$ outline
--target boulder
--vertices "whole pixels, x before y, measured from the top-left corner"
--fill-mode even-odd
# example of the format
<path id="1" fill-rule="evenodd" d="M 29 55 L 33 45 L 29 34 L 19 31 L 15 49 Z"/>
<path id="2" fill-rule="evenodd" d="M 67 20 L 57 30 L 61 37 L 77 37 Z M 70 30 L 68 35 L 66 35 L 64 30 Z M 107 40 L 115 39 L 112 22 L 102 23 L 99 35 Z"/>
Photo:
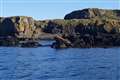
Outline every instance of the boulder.
<path id="1" fill-rule="evenodd" d="M 54 48 L 63 48 L 72 47 L 73 46 L 71 42 L 63 37 L 58 35 L 57 35 L 53 38 L 55 38 L 56 42 L 53 43 L 51 47 Z"/>

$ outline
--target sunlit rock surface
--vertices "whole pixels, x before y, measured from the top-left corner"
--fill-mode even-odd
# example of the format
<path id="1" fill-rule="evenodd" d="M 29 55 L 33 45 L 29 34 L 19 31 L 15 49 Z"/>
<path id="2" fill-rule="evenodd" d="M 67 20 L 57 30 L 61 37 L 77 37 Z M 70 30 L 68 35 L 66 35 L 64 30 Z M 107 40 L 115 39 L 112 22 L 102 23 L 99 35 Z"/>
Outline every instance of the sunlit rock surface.
<path id="1" fill-rule="evenodd" d="M 17 40 L 18 42 L 22 40 L 29 41 L 29 40 L 44 39 L 44 40 L 47 39 L 57 40 L 56 43 L 53 43 L 52 47 L 55 47 L 54 44 L 57 46 L 70 47 L 105 47 L 120 46 L 120 10 L 109 10 L 93 8 L 89 8 L 87 9 L 86 9 L 74 11 L 70 13 L 65 16 L 65 19 L 44 20 L 35 20 L 31 17 L 23 16 L 3 17 L 0 17 L 0 37 L 1 41 L 5 41 L 13 42 Z M 71 46 L 65 45 L 67 44 L 63 41 L 65 40 L 66 40 L 71 43 Z M 61 39 L 55 39 L 56 36 L 63 38 L 61 42 Z M 3 42 L 1 42 L 0 43 L 3 43 Z"/>

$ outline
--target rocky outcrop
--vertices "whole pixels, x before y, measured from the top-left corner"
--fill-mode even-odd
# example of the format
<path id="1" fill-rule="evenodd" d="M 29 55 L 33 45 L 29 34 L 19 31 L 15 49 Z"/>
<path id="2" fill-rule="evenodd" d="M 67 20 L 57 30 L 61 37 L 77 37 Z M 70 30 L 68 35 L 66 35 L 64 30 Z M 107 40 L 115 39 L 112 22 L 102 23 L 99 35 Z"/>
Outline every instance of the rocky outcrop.
<path id="1" fill-rule="evenodd" d="M 72 43 L 68 40 L 64 38 L 64 36 L 57 35 L 53 38 L 55 38 L 56 42 L 55 41 L 51 47 L 54 48 L 60 48 L 73 47 Z"/>
<path id="2" fill-rule="evenodd" d="M 32 47 L 39 46 L 38 44 L 40 43 L 34 41 L 36 38 L 36 36 L 38 29 L 37 30 L 34 24 L 34 21 L 32 17 L 22 16 L 14 16 L 12 17 L 6 17 L 2 18 L 1 16 L 0 21 L 0 46 L 17 46 L 26 47 L 24 46 L 28 47 Z M 21 45 L 21 41 L 27 42 L 26 43 L 22 44 Z M 30 43 L 28 39 L 32 40 Z"/>
<path id="3" fill-rule="evenodd" d="M 52 46 L 53 48 L 57 48 L 74 47 L 79 47 L 83 48 L 96 47 L 107 47 L 120 46 L 119 42 L 120 40 L 120 21 L 116 19 L 100 19 L 92 18 L 90 19 L 76 19 L 64 20 L 60 19 L 47 21 L 46 25 L 41 28 L 42 31 L 46 33 L 49 33 L 54 35 L 55 34 L 60 35 L 61 38 L 55 36 L 56 43 L 55 41 L 55 44 L 54 42 Z M 70 44 L 66 43 L 66 40 L 72 44 Z M 69 46 L 70 45 L 72 46 Z"/>
<path id="4" fill-rule="evenodd" d="M 62 33 L 64 37 L 61 37 L 68 41 L 71 42 L 73 48 L 74 47 L 86 48 L 95 47 L 116 47 L 120 46 L 120 10 L 111 10 L 95 9 L 84 9 L 82 10 L 74 11 L 71 13 L 66 15 L 65 18 L 67 20 L 64 20 L 62 26 L 63 24 L 63 29 Z M 57 48 L 62 48 L 62 45 L 66 45 L 63 47 L 68 47 L 63 41 L 59 39 L 55 41 L 57 42 L 52 45 Z"/>
<path id="5" fill-rule="evenodd" d="M 46 20 L 34 20 L 33 18 L 25 16 L 20 16 L 8 17 L 2 18 L 4 17 L 0 17 L 0 46 L 9 45 L 7 46 L 14 45 L 12 46 L 17 45 L 21 42 L 19 41 L 23 41 L 27 42 L 22 46 L 33 46 L 37 44 L 34 40 L 43 39 L 53 39 L 57 42 L 53 43 L 52 47 L 56 48 L 75 47 L 79 47 L 83 48 L 88 47 L 105 47 L 120 46 L 120 10 L 109 10 L 97 9 L 93 8 L 95 9 L 86 9 L 75 11 L 65 16 L 65 19 Z M 32 40 L 32 44 L 31 41 L 29 44 L 29 40 Z M 60 36 L 55 36 L 58 35 Z"/>
<path id="6" fill-rule="evenodd" d="M 33 34 L 34 28 L 35 30 L 34 22 L 33 18 L 24 16 L 13 16 L 15 17 L 11 17 L 1 18 L 0 23 L 0 37 L 8 37 L 9 36 L 14 37 L 18 37 L 21 38 L 19 37 L 26 38 L 31 38 Z"/>
<path id="7" fill-rule="evenodd" d="M 56 34 L 75 34 L 79 33 L 78 34 L 80 33 L 81 35 L 84 34 L 94 34 L 98 32 L 101 33 L 101 32 L 104 33 L 119 33 L 120 31 L 120 22 L 119 20 L 111 19 L 96 19 L 92 18 L 94 19 L 77 19 L 65 20 L 59 19 L 61 20 L 53 20 L 48 22 L 47 25 L 46 25 L 42 28 L 41 28 L 43 32 L 47 33 Z"/>
<path id="8" fill-rule="evenodd" d="M 103 19 L 107 18 L 114 19 L 119 19 L 120 17 L 120 10 L 109 10 L 94 8 L 87 8 L 89 9 L 77 10 L 72 12 L 68 14 L 63 18 L 66 19 L 85 19 L 98 18 L 105 18 Z"/>

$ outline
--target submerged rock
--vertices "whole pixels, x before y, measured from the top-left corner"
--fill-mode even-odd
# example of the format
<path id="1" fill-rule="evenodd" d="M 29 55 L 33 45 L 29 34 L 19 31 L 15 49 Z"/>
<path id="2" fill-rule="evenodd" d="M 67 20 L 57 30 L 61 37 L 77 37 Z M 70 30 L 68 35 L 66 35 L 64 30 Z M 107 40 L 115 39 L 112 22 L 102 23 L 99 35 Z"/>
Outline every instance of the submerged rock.
<path id="1" fill-rule="evenodd" d="M 19 47 L 38 47 L 42 46 L 39 42 L 35 41 L 23 41 L 19 43 Z"/>

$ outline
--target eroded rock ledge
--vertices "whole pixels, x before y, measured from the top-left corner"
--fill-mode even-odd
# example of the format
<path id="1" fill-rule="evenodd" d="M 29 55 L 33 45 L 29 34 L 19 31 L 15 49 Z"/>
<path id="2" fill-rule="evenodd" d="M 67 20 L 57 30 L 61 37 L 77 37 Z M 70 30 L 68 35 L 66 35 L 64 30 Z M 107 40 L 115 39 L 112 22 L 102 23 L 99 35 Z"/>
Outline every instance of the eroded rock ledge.
<path id="1" fill-rule="evenodd" d="M 41 46 L 35 42 L 38 40 L 43 39 L 52 39 L 57 41 L 54 43 L 53 43 L 52 47 L 56 48 L 75 47 L 85 48 L 96 47 L 116 47 L 120 46 L 120 10 L 109 10 L 97 9 L 95 8 L 91 9 L 87 8 L 89 9 L 77 10 L 79 11 L 74 11 L 70 13 L 65 16 L 65 19 L 46 20 L 40 21 L 39 19 L 38 21 L 33 19 L 32 17 L 22 16 L 4 17 L 0 17 L 0 46 L 10 46 L 14 45 L 15 46 L 20 44 L 21 42 L 22 41 L 27 42 L 23 44 L 32 44 L 32 47 L 37 45 Z"/>

